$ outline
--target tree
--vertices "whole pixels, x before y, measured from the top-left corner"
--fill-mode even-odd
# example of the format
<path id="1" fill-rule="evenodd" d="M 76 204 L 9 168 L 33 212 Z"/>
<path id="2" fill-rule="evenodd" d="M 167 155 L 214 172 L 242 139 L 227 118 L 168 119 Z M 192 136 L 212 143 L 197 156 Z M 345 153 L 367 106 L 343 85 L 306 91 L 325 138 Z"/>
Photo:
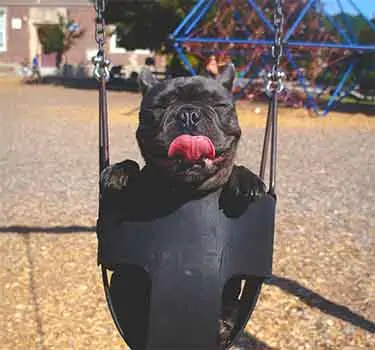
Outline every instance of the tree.
<path id="1" fill-rule="evenodd" d="M 59 15 L 59 24 L 43 24 L 38 27 L 38 34 L 39 40 L 42 46 L 43 52 L 44 54 L 56 53 L 56 67 L 60 67 L 63 58 L 66 52 L 75 44 L 76 40 L 84 34 L 84 30 L 80 28 L 78 24 L 74 20 L 70 19 L 66 19 L 61 15 Z"/>
<path id="2" fill-rule="evenodd" d="M 360 77 L 359 81 L 361 89 L 366 93 L 371 90 L 373 94 L 375 90 L 375 52 L 371 51 L 371 52 L 362 53 L 358 65 L 361 71 L 360 73 Z M 359 34 L 359 41 L 363 44 L 375 44 L 375 31 L 369 26 L 362 28 Z M 375 17 L 372 21 L 375 25 Z"/>
<path id="3" fill-rule="evenodd" d="M 116 33 L 119 45 L 129 50 L 138 49 L 148 49 L 164 53 L 171 52 L 171 48 L 169 44 L 168 37 L 181 21 L 187 12 L 194 4 L 196 0 L 171 0 L 149 1 L 123 1 L 109 0 L 108 3 L 106 17 L 109 22 L 116 25 Z"/>
<path id="4" fill-rule="evenodd" d="M 128 50 L 141 49 L 147 49 L 162 54 L 167 54 L 169 73 L 173 75 L 188 75 L 187 70 L 173 48 L 169 36 L 196 2 L 196 0 L 156 0 L 152 1 L 144 0 L 128 0 L 124 1 L 112 0 L 108 0 L 106 15 L 107 22 L 116 26 L 115 31 L 118 45 Z"/>

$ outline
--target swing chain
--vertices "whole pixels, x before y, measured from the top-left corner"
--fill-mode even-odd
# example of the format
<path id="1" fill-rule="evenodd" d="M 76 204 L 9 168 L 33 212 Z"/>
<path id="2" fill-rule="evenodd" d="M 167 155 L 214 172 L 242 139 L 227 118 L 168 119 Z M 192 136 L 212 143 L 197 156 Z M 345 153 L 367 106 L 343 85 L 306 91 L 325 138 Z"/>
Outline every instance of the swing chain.
<path id="1" fill-rule="evenodd" d="M 98 51 L 97 55 L 92 58 L 92 62 L 95 66 L 94 71 L 94 75 L 97 80 L 104 78 L 105 82 L 109 80 L 110 76 L 109 68 L 110 62 L 105 55 L 105 51 L 104 47 L 106 39 L 105 28 L 106 30 L 106 25 L 105 21 L 104 14 L 106 7 L 106 0 L 94 0 L 94 7 L 96 12 L 95 27 L 95 40 L 98 45 Z"/>
<path id="2" fill-rule="evenodd" d="M 275 33 L 274 40 L 272 47 L 271 54 L 274 61 L 271 72 L 268 73 L 267 78 L 266 89 L 265 89 L 268 96 L 271 97 L 273 93 L 277 94 L 283 91 L 284 87 L 283 81 L 285 77 L 285 73 L 279 69 L 280 63 L 283 56 L 283 32 L 285 19 L 283 11 L 283 0 L 275 0 L 275 8 L 273 16 L 273 21 L 275 29 Z"/>

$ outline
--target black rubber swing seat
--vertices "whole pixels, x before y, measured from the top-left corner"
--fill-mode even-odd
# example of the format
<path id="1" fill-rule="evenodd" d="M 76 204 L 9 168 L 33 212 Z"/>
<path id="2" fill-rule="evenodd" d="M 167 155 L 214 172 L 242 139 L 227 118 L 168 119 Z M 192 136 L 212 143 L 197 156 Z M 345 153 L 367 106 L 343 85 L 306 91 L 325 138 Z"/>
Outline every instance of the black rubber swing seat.
<path id="1" fill-rule="evenodd" d="M 277 97 L 283 86 L 279 69 L 279 62 L 283 52 L 281 38 L 283 21 L 282 1 L 275 1 L 276 10 L 274 15 L 275 37 L 273 46 L 274 62 L 266 91 L 270 98 L 261 164 L 260 178 L 264 179 L 268 150 L 270 145 L 270 176 L 269 195 L 250 204 L 242 215 L 235 218 L 226 216 L 219 208 L 219 191 L 193 201 L 188 201 L 171 211 L 144 220 L 124 218 L 116 205 L 107 207 L 106 203 L 99 203 L 98 238 L 98 261 L 102 266 L 103 283 L 110 311 L 120 333 L 133 350 L 217 350 L 227 346 L 245 326 L 256 303 L 264 277 L 271 275 L 275 218 L 276 198 L 271 194 L 275 193 L 277 133 Z M 95 63 L 99 87 L 99 170 L 100 174 L 109 164 L 108 118 L 106 86 L 106 74 L 107 62 L 101 38 L 106 1 L 96 1 L 98 52 Z M 222 310 L 221 305 L 228 283 L 234 278 L 245 280 L 245 285 L 238 299 L 241 307 L 226 344 L 222 345 L 218 342 L 219 320 Z M 108 279 L 108 269 L 113 271 L 110 286 Z"/>
<path id="2" fill-rule="evenodd" d="M 224 285 L 233 277 L 240 277 L 247 282 L 240 298 L 241 310 L 229 338 L 231 342 L 245 326 L 256 303 L 264 277 L 271 275 L 276 201 L 273 196 L 268 195 L 250 204 L 245 212 L 240 216 L 235 218 L 227 217 L 218 207 L 220 191 L 195 200 L 189 201 L 164 216 L 155 217 L 144 221 L 120 219 L 118 215 L 105 215 L 101 217 L 98 231 L 99 247 L 98 253 L 99 263 L 103 266 L 104 283 L 112 314 L 120 332 L 130 346 L 134 340 L 130 338 L 133 332 L 143 332 L 144 343 L 139 347 L 132 349 L 163 350 L 216 350 L 221 348 L 218 343 L 218 322 L 220 315 Z M 137 302 L 145 308 L 146 318 L 128 320 L 125 313 L 135 311 Z M 111 285 L 123 284 L 120 288 L 111 289 L 108 284 L 106 269 L 113 270 Z M 148 288 L 137 292 L 137 283 Z"/>

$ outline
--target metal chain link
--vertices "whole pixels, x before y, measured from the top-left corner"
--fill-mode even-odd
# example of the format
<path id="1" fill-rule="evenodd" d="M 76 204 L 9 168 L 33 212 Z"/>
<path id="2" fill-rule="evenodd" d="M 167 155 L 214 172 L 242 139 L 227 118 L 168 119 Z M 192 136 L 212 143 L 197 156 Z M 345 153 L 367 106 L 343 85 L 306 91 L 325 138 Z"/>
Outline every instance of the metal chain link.
<path id="1" fill-rule="evenodd" d="M 94 0 L 94 7 L 96 12 L 95 29 L 95 39 L 98 45 L 98 51 L 97 55 L 93 57 L 92 61 L 95 67 L 94 70 L 94 75 L 96 79 L 101 80 L 102 77 L 107 81 L 109 80 L 110 76 L 109 68 L 110 62 L 105 55 L 105 51 L 104 47 L 106 39 L 106 34 L 105 32 L 106 28 L 106 24 L 104 14 L 106 7 L 106 0 Z"/>
<path id="2" fill-rule="evenodd" d="M 267 74 L 266 92 L 268 96 L 271 96 L 274 92 L 279 93 L 284 89 L 283 80 L 285 77 L 285 73 L 282 71 L 280 71 L 280 63 L 283 56 L 283 35 L 284 25 L 285 19 L 283 11 L 283 0 L 275 0 L 275 7 L 273 15 L 273 21 L 275 29 L 275 33 L 274 40 L 271 51 L 271 54 L 274 62 L 271 71 Z"/>
<path id="3" fill-rule="evenodd" d="M 275 8 L 274 7 L 273 21 L 275 29 L 274 41 L 272 47 L 271 53 L 273 60 L 273 65 L 271 70 L 268 74 L 265 89 L 265 91 L 269 98 L 269 102 L 267 118 L 260 169 L 260 178 L 264 181 L 268 155 L 270 156 L 269 173 L 269 180 L 268 193 L 272 195 L 276 198 L 276 163 L 277 151 L 278 107 L 278 95 L 284 88 L 283 80 L 286 75 L 280 69 L 280 65 L 283 54 L 283 32 L 285 19 L 283 12 L 283 0 L 274 0 Z"/>

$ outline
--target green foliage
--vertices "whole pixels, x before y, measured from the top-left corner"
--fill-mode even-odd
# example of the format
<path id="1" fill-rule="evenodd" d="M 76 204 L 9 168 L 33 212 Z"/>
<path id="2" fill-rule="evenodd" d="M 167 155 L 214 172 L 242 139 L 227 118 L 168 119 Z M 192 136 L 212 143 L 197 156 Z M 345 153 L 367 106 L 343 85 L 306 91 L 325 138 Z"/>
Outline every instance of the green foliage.
<path id="1" fill-rule="evenodd" d="M 359 32 L 359 39 L 360 43 L 365 44 L 370 44 L 374 45 L 375 43 L 375 31 L 369 26 L 364 26 Z M 374 19 L 372 21 L 375 25 L 375 19 Z"/>
<path id="2" fill-rule="evenodd" d="M 375 52 L 371 52 L 363 52 L 359 57 L 359 61 L 357 65 L 357 71 L 361 74 L 365 73 L 366 77 L 361 77 L 361 81 L 366 81 L 360 84 L 365 86 L 375 88 L 375 81 L 374 76 L 370 77 L 371 73 L 375 73 Z M 362 27 L 358 35 L 360 43 L 366 45 L 375 45 L 375 32 L 369 25 Z M 372 22 L 375 23 L 375 19 L 373 19 Z"/>
<path id="3" fill-rule="evenodd" d="M 195 2 L 194 0 L 162 0 L 158 1 L 125 1 L 121 2 L 115 1 L 109 1 L 106 14 L 107 20 L 111 23 L 116 24 L 116 32 L 119 45 L 129 50 L 138 49 L 148 49 L 164 53 L 172 51 L 168 41 L 168 36 L 177 26 L 181 21 L 187 12 L 192 7 Z"/>
<path id="4" fill-rule="evenodd" d="M 84 34 L 84 30 L 78 29 L 72 30 L 72 28 L 75 24 L 75 20 L 66 20 L 63 16 L 59 15 L 59 24 L 43 24 L 38 27 L 38 34 L 39 40 L 42 46 L 43 53 L 48 54 L 53 53 L 57 53 L 58 65 L 60 64 L 61 58 L 74 44 L 76 40 Z"/>
<path id="5" fill-rule="evenodd" d="M 358 15 L 353 15 L 346 13 L 340 13 L 333 16 L 334 21 L 339 24 L 339 26 L 345 30 L 349 37 L 353 36 L 358 38 L 358 42 L 362 44 L 370 44 L 374 43 L 375 33 L 373 29 L 369 26 L 367 22 L 362 16 Z M 325 20 L 325 26 L 329 31 L 337 37 L 339 36 L 338 32 L 328 20 Z M 371 21 L 375 24 L 375 18 Z M 349 24 L 350 28 L 347 28 Z"/>

